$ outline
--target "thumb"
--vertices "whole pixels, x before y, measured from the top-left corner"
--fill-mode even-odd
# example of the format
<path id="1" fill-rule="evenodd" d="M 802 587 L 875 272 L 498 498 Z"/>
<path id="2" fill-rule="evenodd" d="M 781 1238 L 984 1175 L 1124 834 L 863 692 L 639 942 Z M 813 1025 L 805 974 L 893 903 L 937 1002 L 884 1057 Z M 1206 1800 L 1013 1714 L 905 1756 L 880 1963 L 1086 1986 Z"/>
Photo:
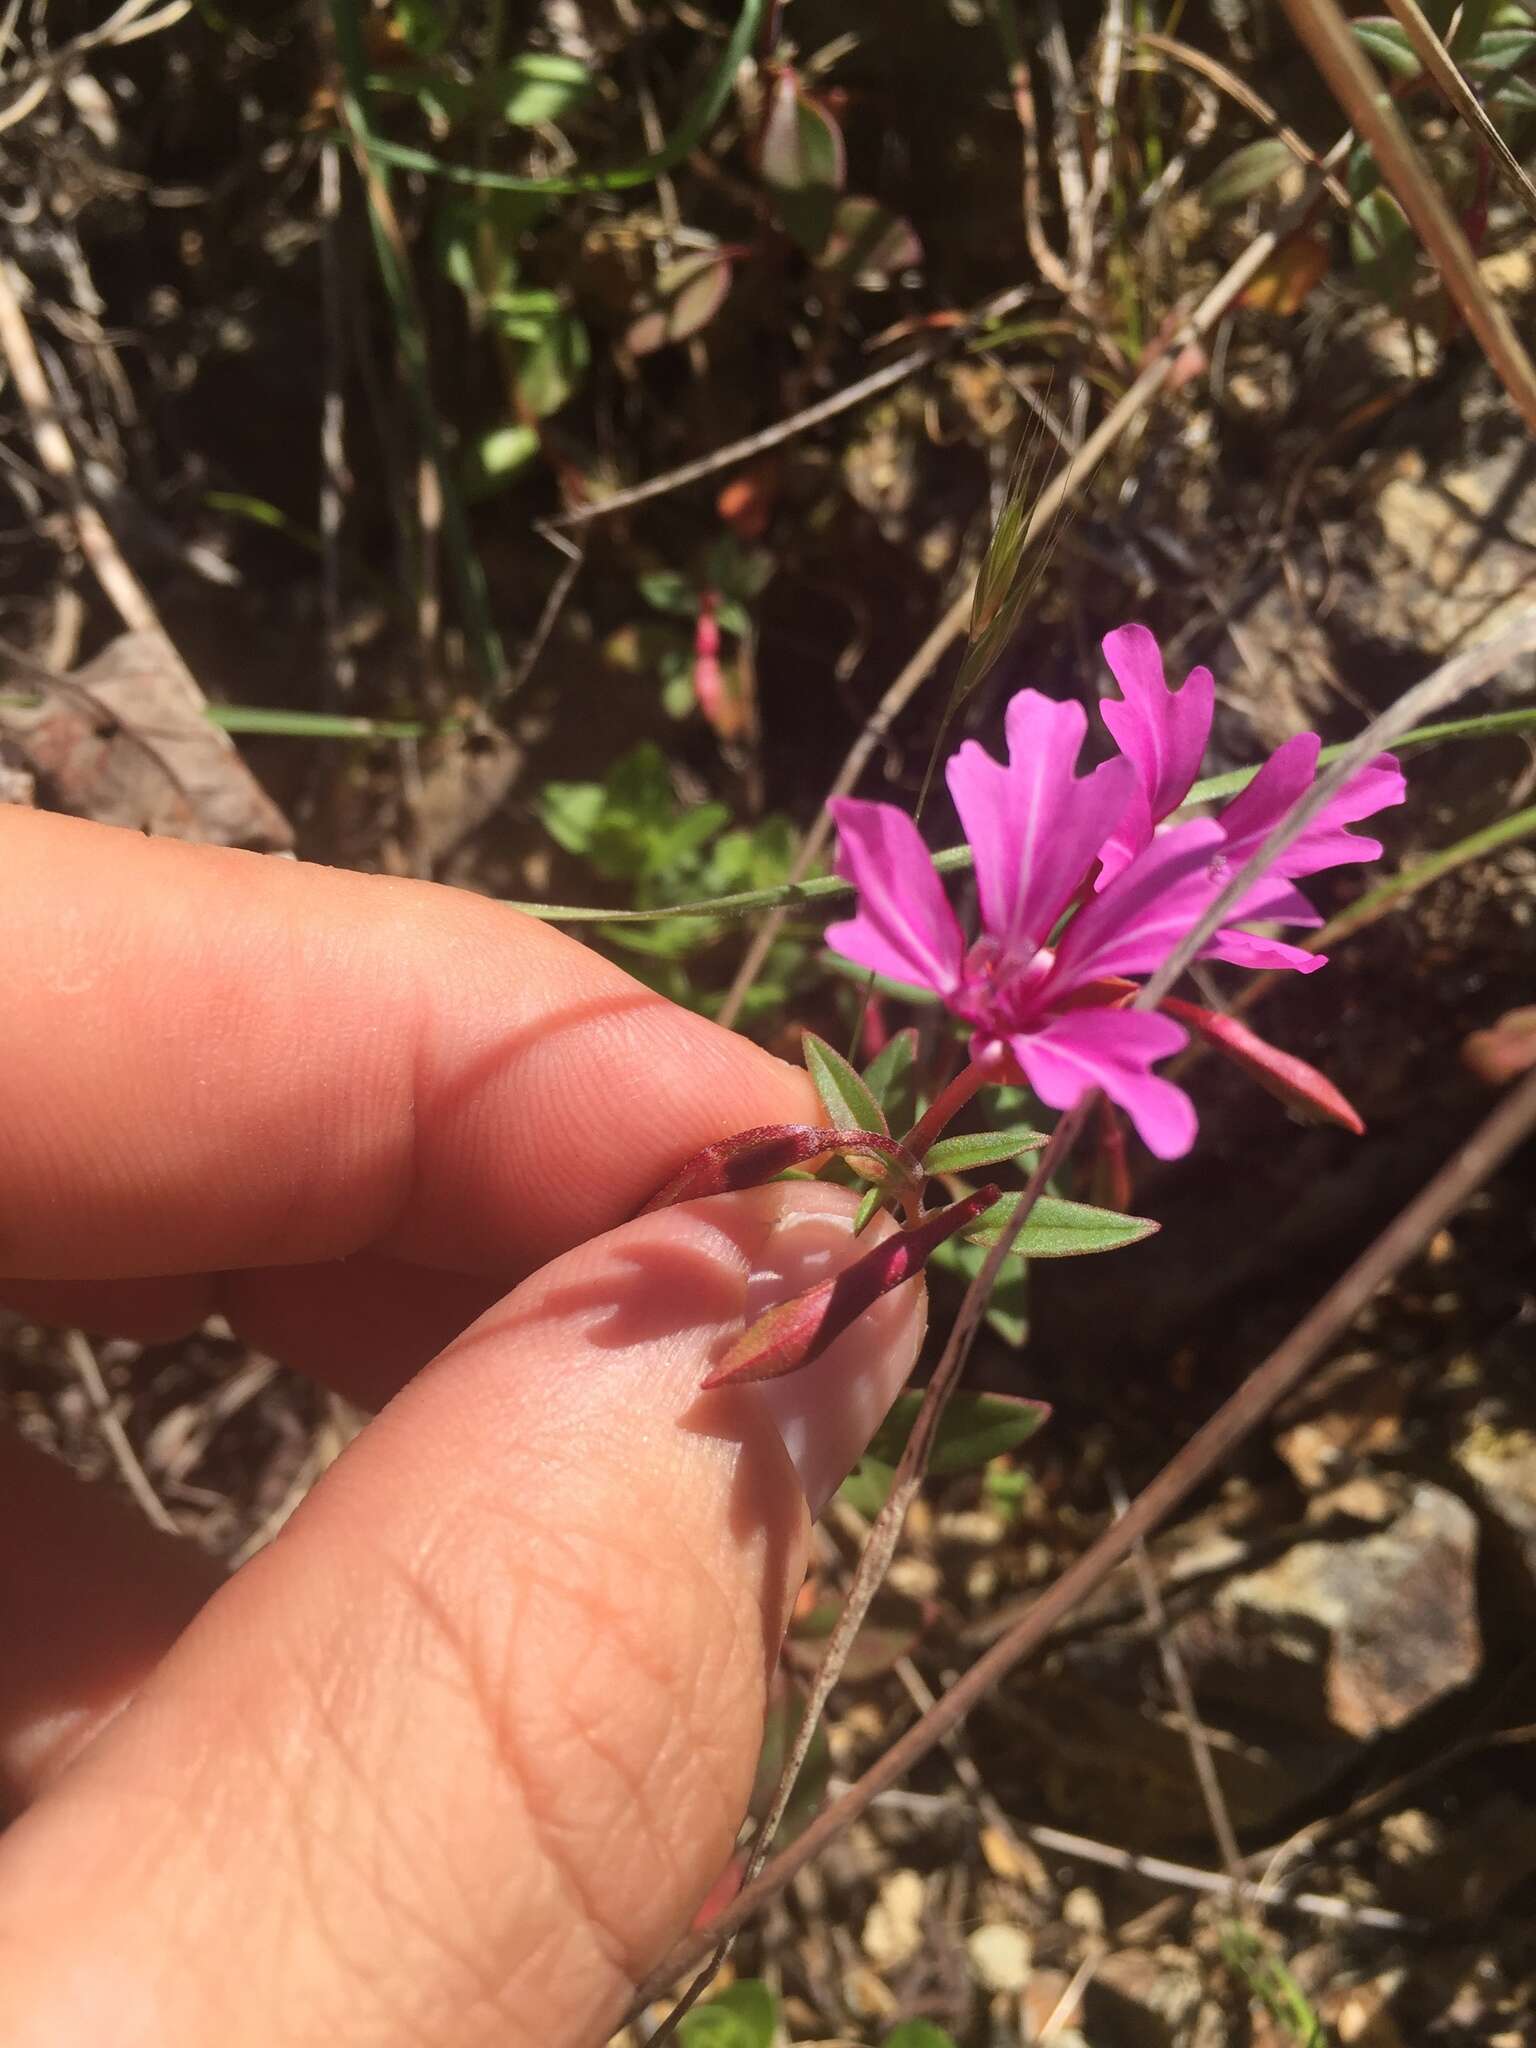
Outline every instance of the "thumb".
<path id="1" fill-rule="evenodd" d="M 547 1265 L 466 1332 L 361 1435 L 276 1541 L 212 1599 L 132 1705 L 7 1835 L 0 1853 L 0 2037 L 13 2048 L 110 2038 L 117 2048 L 333 2043 L 441 2048 L 584 2048 L 605 2038 L 637 1983 L 682 1930 L 729 1855 L 744 1809 L 762 1729 L 765 1685 L 804 1562 L 808 1520 L 859 1453 L 914 1362 L 925 1317 L 920 1288 L 898 1288 L 795 1379 L 700 1394 L 699 1382 L 753 1313 L 855 1257 L 847 1193 L 802 1182 L 712 1199 L 642 1218 Z"/>

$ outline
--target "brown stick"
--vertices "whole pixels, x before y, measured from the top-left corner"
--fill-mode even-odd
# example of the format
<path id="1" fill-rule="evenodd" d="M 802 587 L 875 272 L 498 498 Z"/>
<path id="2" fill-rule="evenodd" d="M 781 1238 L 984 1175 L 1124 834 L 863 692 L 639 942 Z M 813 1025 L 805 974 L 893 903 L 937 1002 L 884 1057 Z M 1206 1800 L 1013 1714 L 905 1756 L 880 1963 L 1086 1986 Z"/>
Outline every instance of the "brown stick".
<path id="1" fill-rule="evenodd" d="M 1038 1599 L 1021 1620 L 940 1697 L 933 1709 L 901 1737 L 858 1782 L 827 1809 L 737 1897 L 708 1931 L 685 1941 L 642 1989 L 642 1997 L 659 1996 L 673 1980 L 770 1901 L 809 1861 L 944 1738 L 1017 1664 L 1040 1648 L 1054 1629 L 1199 1487 L 1305 1377 L 1323 1352 L 1342 1335 L 1367 1303 L 1536 1129 L 1536 1075 L 1534 1071 L 1514 1089 L 1270 1355 L 1132 1502 L 1125 1513 Z"/>

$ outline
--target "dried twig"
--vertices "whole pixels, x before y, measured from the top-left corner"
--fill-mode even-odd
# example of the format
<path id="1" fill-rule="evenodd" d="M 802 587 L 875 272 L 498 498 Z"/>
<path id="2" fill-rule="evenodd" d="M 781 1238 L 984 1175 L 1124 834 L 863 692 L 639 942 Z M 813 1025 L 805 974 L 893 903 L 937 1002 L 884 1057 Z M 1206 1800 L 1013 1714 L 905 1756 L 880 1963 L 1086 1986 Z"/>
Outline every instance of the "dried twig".
<path id="1" fill-rule="evenodd" d="M 643 1988 L 642 1998 L 654 1997 L 721 1939 L 745 1923 L 882 1792 L 897 1782 L 1024 1658 L 1038 1650 L 1054 1629 L 1202 1484 L 1302 1380 L 1372 1298 L 1536 1129 L 1535 1071 L 1516 1087 L 1279 1345 L 1131 1503 L 1126 1512 L 1045 1592 L 1013 1629 L 948 1688 L 934 1709 L 904 1734 L 835 1804 L 827 1809 L 730 1904 L 707 1936 L 687 1940 Z"/>
<path id="2" fill-rule="evenodd" d="M 73 1328 L 64 1334 L 64 1347 L 88 1397 L 99 1431 L 111 1451 L 124 1482 L 149 1521 L 157 1530 L 175 1536 L 180 1534 L 177 1523 L 160 1500 L 134 1450 L 103 1377 L 91 1344 L 82 1331 Z"/>
<path id="3" fill-rule="evenodd" d="M 122 556 L 104 517 L 87 495 L 72 446 L 63 426 L 18 295 L 13 288 L 7 264 L 0 260 L 0 344 L 31 423 L 33 441 L 42 465 L 63 489 L 81 551 L 127 628 L 166 637 L 152 602 Z"/>
<path id="4" fill-rule="evenodd" d="M 1335 0 L 1281 0 L 1290 22 L 1359 135 L 1369 143 L 1382 174 L 1435 264 L 1445 288 L 1528 426 L 1536 431 L 1536 369 L 1507 314 L 1481 278 L 1475 258 L 1438 185 L 1423 166 L 1408 133 Z"/>

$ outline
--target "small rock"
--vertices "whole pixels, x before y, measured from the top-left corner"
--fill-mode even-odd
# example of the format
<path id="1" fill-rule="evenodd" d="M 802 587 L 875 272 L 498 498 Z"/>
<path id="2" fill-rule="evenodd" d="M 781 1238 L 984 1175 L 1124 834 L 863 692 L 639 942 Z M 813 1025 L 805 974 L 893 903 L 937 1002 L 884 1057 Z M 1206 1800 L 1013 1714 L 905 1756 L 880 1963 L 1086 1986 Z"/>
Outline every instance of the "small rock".
<path id="1" fill-rule="evenodd" d="M 1089 1887 L 1079 1886 L 1068 1892 L 1062 1902 L 1061 1919 L 1075 1932 L 1086 1937 L 1101 1938 L 1105 1929 L 1105 1912 L 1099 1896 Z"/>
<path id="2" fill-rule="evenodd" d="M 966 1945 L 972 1973 L 983 1988 L 992 1993 L 1012 1993 L 1020 1991 L 1029 1979 L 1032 1956 L 1032 1944 L 1027 1934 L 1017 1926 L 995 1923 L 978 1927 L 968 1937 Z"/>
<path id="3" fill-rule="evenodd" d="M 942 1586 L 942 1575 L 937 1565 L 928 1560 L 908 1555 L 894 1559 L 886 1575 L 886 1587 L 907 1599 L 920 1602 L 936 1597 Z"/>
<path id="4" fill-rule="evenodd" d="M 884 1879 L 865 1920 L 862 1936 L 863 1953 L 881 1970 L 891 1970 L 910 1960 L 920 1950 L 923 1940 L 922 1922 L 925 1904 L 925 1889 L 922 1877 L 912 1869 L 899 1869 Z"/>
<path id="5" fill-rule="evenodd" d="M 994 1548 L 1003 1540 L 1005 1529 L 1000 1519 L 986 1510 L 974 1509 L 941 1514 L 936 1518 L 935 1533 L 937 1543 L 944 1547 L 982 1549 Z"/>

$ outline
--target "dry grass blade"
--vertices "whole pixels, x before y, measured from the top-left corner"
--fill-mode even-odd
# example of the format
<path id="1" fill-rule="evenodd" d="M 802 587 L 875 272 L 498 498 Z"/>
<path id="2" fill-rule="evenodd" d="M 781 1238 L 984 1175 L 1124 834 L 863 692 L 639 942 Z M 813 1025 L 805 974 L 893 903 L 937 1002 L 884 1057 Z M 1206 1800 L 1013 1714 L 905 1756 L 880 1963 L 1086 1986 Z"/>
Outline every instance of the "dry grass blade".
<path id="1" fill-rule="evenodd" d="M 716 1925 L 719 1935 L 735 1933 L 834 1838 L 936 1746 L 1017 1664 L 1040 1648 L 1056 1628 L 1188 1498 L 1305 1378 L 1327 1348 L 1346 1332 L 1361 1310 L 1536 1130 L 1535 1071 L 1515 1088 L 1278 1346 L 1130 1504 L 1128 1508 L 1033 1605 L 1017 1624 L 942 1694 L 936 1705 L 732 1902 Z M 687 1941 L 641 1991 L 641 2001 L 660 1992 L 713 1946 L 718 1935 Z"/>
<path id="2" fill-rule="evenodd" d="M 1383 176 L 1434 263 L 1444 285 L 1526 423 L 1536 431 L 1536 370 L 1511 321 L 1480 276 L 1475 258 L 1440 189 L 1423 166 L 1411 138 L 1379 82 L 1335 0 L 1281 0 L 1290 21 L 1355 129 L 1370 146 Z"/>
<path id="3" fill-rule="evenodd" d="M 1509 147 L 1416 0 L 1386 0 L 1427 71 L 1470 128 L 1488 150 L 1520 204 L 1536 220 L 1536 186 Z"/>

